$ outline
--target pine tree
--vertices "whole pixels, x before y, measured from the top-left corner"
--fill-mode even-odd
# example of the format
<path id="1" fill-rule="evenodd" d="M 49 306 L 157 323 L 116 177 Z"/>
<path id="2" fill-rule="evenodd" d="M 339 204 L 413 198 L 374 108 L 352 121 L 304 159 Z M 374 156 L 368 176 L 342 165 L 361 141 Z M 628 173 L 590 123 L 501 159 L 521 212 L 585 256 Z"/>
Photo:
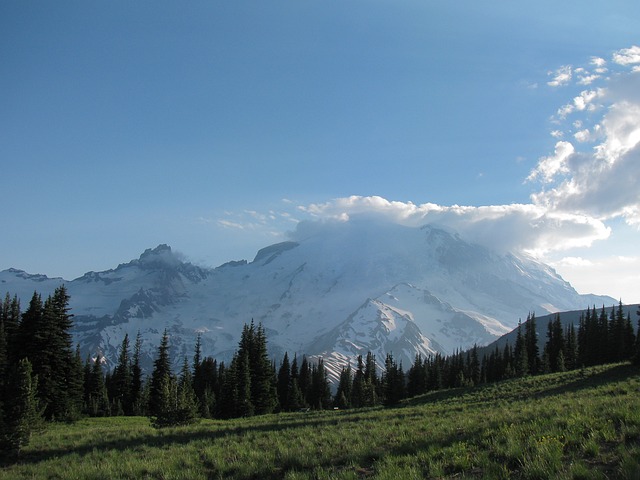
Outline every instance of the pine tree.
<path id="1" fill-rule="evenodd" d="M 273 367 L 267 352 L 267 341 L 264 327 L 260 324 L 257 328 L 252 338 L 249 352 L 249 356 L 251 379 L 251 401 L 255 408 L 255 413 L 259 415 L 273 412 L 277 404 L 277 395 Z"/>
<path id="2" fill-rule="evenodd" d="M 577 337 L 574 324 L 570 324 L 567 328 L 565 336 L 566 341 L 565 348 L 565 362 L 567 370 L 573 370 L 578 368 L 578 356 L 579 358 Z"/>
<path id="3" fill-rule="evenodd" d="M 310 402 L 310 398 L 311 376 L 311 368 L 309 364 L 308 360 L 304 354 L 303 356 L 298 377 L 298 385 L 304 401 L 303 407 L 309 406 Z"/>
<path id="4" fill-rule="evenodd" d="M 37 378 L 33 377 L 30 363 L 28 359 L 21 359 L 15 367 L 11 377 L 7 401 L 4 406 L 5 416 L 0 422 L 4 424 L 0 436 L 0 449 L 9 451 L 15 454 L 19 454 L 21 449 L 28 444 L 33 431 L 41 425 L 42 419 L 37 400 Z"/>
<path id="5" fill-rule="evenodd" d="M 216 404 L 216 417 L 226 419 L 238 416 L 237 412 L 238 398 L 237 364 L 237 351 L 228 368 L 224 368 L 224 365 L 221 365 L 220 377 L 222 385 L 220 392 L 219 399 Z"/>
<path id="6" fill-rule="evenodd" d="M 112 410 L 114 413 L 130 415 L 133 413 L 133 406 L 131 400 L 132 377 L 129 341 L 128 333 L 125 336 L 120 347 L 120 353 L 118 358 L 118 362 L 113 372 L 111 379 L 109 392 L 112 403 Z"/>
<path id="7" fill-rule="evenodd" d="M 356 408 L 363 407 L 365 404 L 365 383 L 364 364 L 363 360 L 362 355 L 358 355 L 357 360 L 357 366 L 356 370 L 354 374 L 352 388 L 351 405 Z"/>
<path id="8" fill-rule="evenodd" d="M 414 362 L 410 368 L 407 375 L 407 396 L 412 397 L 426 393 L 427 389 L 427 370 L 425 367 L 425 363 L 422 359 L 422 356 L 419 352 L 415 357 Z"/>
<path id="9" fill-rule="evenodd" d="M 342 368 L 335 397 L 334 405 L 340 409 L 347 409 L 351 407 L 351 403 L 352 385 L 353 381 L 351 367 L 352 366 L 348 365 Z"/>
<path id="10" fill-rule="evenodd" d="M 530 313 L 525 323 L 525 330 L 524 337 L 527 353 L 527 360 L 528 370 L 531 375 L 535 375 L 538 373 L 540 361 L 539 356 L 538 337 L 535 313 Z"/>
<path id="11" fill-rule="evenodd" d="M 143 399 L 143 388 L 142 371 L 140 363 L 140 360 L 142 341 L 140 332 L 138 331 L 136 338 L 130 371 L 131 373 L 130 396 L 129 401 L 132 415 L 144 415 L 146 411 L 145 407 L 146 403 Z"/>
<path id="12" fill-rule="evenodd" d="M 93 360 L 90 372 L 87 381 L 87 410 L 90 415 L 95 417 L 110 416 L 110 404 L 105 383 L 104 373 L 102 368 L 103 358 L 98 354 L 94 361 Z"/>
<path id="13" fill-rule="evenodd" d="M 382 379 L 383 391 L 383 404 L 386 406 L 391 406 L 396 405 L 405 397 L 405 389 L 404 374 L 393 357 L 392 353 L 388 353 L 385 360 L 385 373 Z"/>
<path id="14" fill-rule="evenodd" d="M 525 336 L 523 336 L 521 322 L 519 321 L 517 329 L 517 335 L 514 350 L 514 368 L 516 377 L 521 377 L 527 374 L 530 370 L 528 364 L 528 354 Z"/>
<path id="15" fill-rule="evenodd" d="M 287 403 L 291 411 L 296 411 L 305 407 L 305 399 L 299 384 L 299 373 L 297 363 L 297 355 L 294 354 L 294 358 L 291 364 L 290 383 L 288 391 L 289 394 Z"/>
<path id="16" fill-rule="evenodd" d="M 277 390 L 279 409 L 281 411 L 290 411 L 289 402 L 290 397 L 289 390 L 291 386 L 291 370 L 287 351 L 285 353 L 278 372 L 277 385 Z"/>
<path id="17" fill-rule="evenodd" d="M 312 378 L 311 387 L 311 399 L 310 404 L 313 409 L 324 409 L 328 408 L 330 404 L 331 396 L 326 370 L 324 366 L 323 359 L 319 358 L 316 364 L 313 364 L 311 378 Z"/>
<path id="18" fill-rule="evenodd" d="M 167 393 L 168 387 L 165 383 L 172 377 L 169 354 L 169 337 L 166 329 L 165 329 L 158 351 L 157 357 L 154 361 L 154 366 L 150 381 L 148 409 L 149 416 L 157 416 L 161 411 L 163 404 L 166 400 L 163 396 Z"/>

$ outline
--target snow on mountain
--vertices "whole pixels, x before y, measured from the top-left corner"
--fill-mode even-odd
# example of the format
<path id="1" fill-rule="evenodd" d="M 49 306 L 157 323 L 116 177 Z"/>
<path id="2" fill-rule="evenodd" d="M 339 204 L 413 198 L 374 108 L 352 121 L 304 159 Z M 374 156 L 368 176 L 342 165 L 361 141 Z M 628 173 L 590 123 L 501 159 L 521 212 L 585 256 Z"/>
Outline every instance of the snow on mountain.
<path id="1" fill-rule="evenodd" d="M 166 244 L 146 251 L 139 258 L 104 272 L 90 272 L 74 280 L 53 279 L 12 269 L 0 272 L 0 288 L 21 297 L 24 309 L 35 289 L 45 297 L 64 282 L 71 297 L 71 307 L 75 317 L 74 337 L 91 353 L 100 352 L 112 363 L 126 332 L 132 343 L 139 331 L 143 342 L 143 356 L 149 366 L 165 327 L 170 334 L 171 354 L 178 365 L 186 355 L 191 359 L 197 334 L 202 334 L 203 353 L 228 362 L 237 347 L 243 325 L 253 320 L 264 324 L 271 353 L 278 361 L 285 352 L 322 356 L 334 379 L 341 365 L 371 350 L 381 364 L 389 351 L 408 368 L 416 354 L 451 353 L 454 349 L 486 344 L 512 329 L 529 310 L 541 314 L 581 308 L 593 303 L 612 302 L 609 297 L 581 296 L 548 266 L 520 256 L 498 254 L 468 243 L 454 234 L 429 226 L 415 228 L 355 218 L 349 221 L 318 224 L 300 224 L 291 241 L 269 246 L 259 251 L 253 261 L 230 262 L 214 269 L 197 267 L 178 258 Z"/>

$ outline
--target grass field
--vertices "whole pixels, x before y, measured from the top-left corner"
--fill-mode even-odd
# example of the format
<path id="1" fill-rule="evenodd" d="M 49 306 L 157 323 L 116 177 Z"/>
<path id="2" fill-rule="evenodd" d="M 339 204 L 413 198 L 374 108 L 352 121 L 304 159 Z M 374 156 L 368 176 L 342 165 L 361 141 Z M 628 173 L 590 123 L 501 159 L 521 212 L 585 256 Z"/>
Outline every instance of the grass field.
<path id="1" fill-rule="evenodd" d="M 40 478 L 89 479 L 145 478 L 162 479 L 309 479 L 502 478 L 542 479 L 547 478 L 603 479 L 607 478 L 640 479 L 640 369 L 625 364 L 589 368 L 585 370 L 507 381 L 482 387 L 434 392 L 411 400 L 399 407 L 273 415 L 226 421 L 203 420 L 195 426 L 158 430 L 152 429 L 147 418 L 95 418 L 82 420 L 73 425 L 55 424 L 34 437 L 17 464 L 5 466 L 0 470 L 0 479 Z"/>

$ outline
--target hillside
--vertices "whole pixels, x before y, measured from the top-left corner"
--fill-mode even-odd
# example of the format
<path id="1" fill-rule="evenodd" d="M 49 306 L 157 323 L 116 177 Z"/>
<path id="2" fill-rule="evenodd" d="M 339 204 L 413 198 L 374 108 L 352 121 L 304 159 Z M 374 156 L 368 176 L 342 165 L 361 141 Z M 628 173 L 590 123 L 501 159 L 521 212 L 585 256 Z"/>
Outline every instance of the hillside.
<path id="1" fill-rule="evenodd" d="M 379 408 L 272 415 L 227 421 L 203 421 L 196 426 L 161 430 L 151 428 L 146 418 L 88 418 L 74 425 L 54 424 L 34 438 L 18 464 L 0 468 L 0 479 L 79 478 L 109 478 L 194 479 L 217 478 L 239 479 L 384 478 L 639 478 L 640 467 L 640 370 L 627 364 L 591 367 L 586 370 L 512 380 L 475 388 L 434 392 L 411 400 L 398 408 L 387 409 Z"/>

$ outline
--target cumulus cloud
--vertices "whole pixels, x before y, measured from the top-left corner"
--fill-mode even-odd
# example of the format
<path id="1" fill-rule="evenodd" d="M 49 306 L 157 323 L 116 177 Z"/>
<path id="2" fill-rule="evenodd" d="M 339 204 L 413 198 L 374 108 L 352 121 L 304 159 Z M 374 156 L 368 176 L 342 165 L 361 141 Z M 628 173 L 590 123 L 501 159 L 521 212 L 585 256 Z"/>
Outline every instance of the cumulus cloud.
<path id="1" fill-rule="evenodd" d="M 550 75 L 553 75 L 553 79 L 546 83 L 550 86 L 555 87 L 562 86 L 567 84 L 571 81 L 573 74 L 571 65 L 564 65 L 554 72 L 550 72 Z"/>
<path id="2" fill-rule="evenodd" d="M 528 180 L 539 180 L 546 188 L 531 196 L 533 203 L 555 212 L 572 212 L 592 217 L 604 221 L 615 218 L 624 218 L 628 224 L 640 225 L 640 190 L 637 186 L 637 180 L 640 176 L 640 74 L 628 68 L 640 62 L 640 46 L 617 51 L 613 56 L 614 64 L 627 68 L 615 70 L 615 75 L 607 80 L 606 87 L 581 91 L 571 102 L 560 109 L 559 114 L 582 114 L 582 119 L 573 122 L 573 138 L 579 143 L 600 142 L 589 149 L 577 150 L 575 145 L 568 142 L 558 142 L 553 154 L 539 159 L 538 163 L 530 172 Z M 603 104 L 594 126 L 593 117 L 596 104 Z M 592 123 L 591 128 L 583 128 L 584 123 Z"/>
<path id="3" fill-rule="evenodd" d="M 541 177 L 544 182 L 551 182 L 558 174 L 570 172 L 566 163 L 570 157 L 575 151 L 574 147 L 570 142 L 564 141 L 560 141 L 556 143 L 554 154 L 540 159 L 538 165 L 530 174 L 527 179 L 527 180 L 531 181 Z"/>
<path id="4" fill-rule="evenodd" d="M 613 62 L 619 65 L 633 65 L 640 64 L 640 46 L 632 46 L 632 47 L 619 50 L 613 54 Z"/>
<path id="5" fill-rule="evenodd" d="M 593 241 L 606 238 L 609 234 L 609 229 L 601 222 L 583 215 L 550 212 L 541 206 L 530 204 L 519 204 L 484 206 L 445 206 L 429 203 L 417 205 L 411 202 L 391 201 L 378 196 L 352 196 L 299 208 L 318 220 L 331 220 L 344 222 L 363 217 L 391 222 L 414 227 L 429 224 L 450 228 L 471 242 L 478 243 L 503 252 L 518 251 L 539 255 L 549 251 L 580 246 L 589 246 Z"/>

